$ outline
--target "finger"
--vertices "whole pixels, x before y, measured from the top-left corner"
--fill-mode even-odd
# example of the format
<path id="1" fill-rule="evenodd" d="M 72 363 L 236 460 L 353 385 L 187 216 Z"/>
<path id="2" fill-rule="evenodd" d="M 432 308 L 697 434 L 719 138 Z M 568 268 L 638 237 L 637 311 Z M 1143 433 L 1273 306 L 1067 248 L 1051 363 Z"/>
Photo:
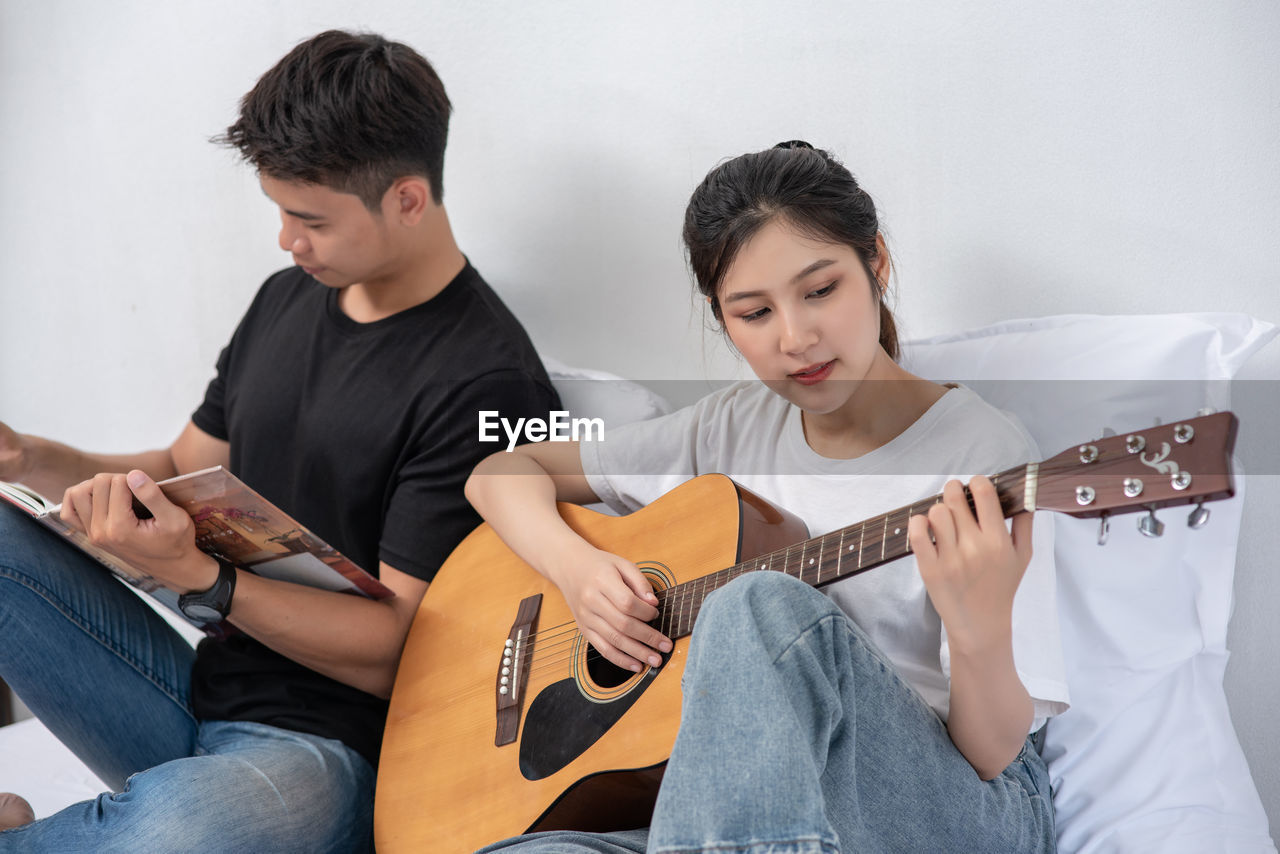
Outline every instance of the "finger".
<path id="1" fill-rule="evenodd" d="M 109 525 L 116 526 L 122 529 L 135 527 L 136 519 L 131 508 L 132 494 L 127 485 L 124 475 L 119 474 L 112 477 L 110 484 L 107 512 L 107 521 Z"/>
<path id="2" fill-rule="evenodd" d="M 1004 531 L 1004 515 L 1000 505 L 998 493 L 993 483 L 986 476 L 976 476 L 970 480 L 970 492 L 973 497 L 978 527 L 984 532 L 990 532 L 998 529 Z"/>
<path id="3" fill-rule="evenodd" d="M 612 597 L 613 591 L 606 591 L 605 598 L 615 610 L 613 614 L 600 614 L 621 636 L 608 638 L 613 645 L 632 655 L 649 658 L 658 653 L 670 651 L 672 645 L 670 640 L 648 624 L 658 613 L 656 608 L 637 598 L 629 587 L 620 587 L 618 591 L 621 601 Z M 627 641 L 634 641 L 638 646 Z"/>
<path id="4" fill-rule="evenodd" d="M 964 537 L 976 535 L 978 531 L 978 524 L 969 503 L 969 499 L 960 481 L 956 480 L 951 480 L 946 483 L 943 492 L 944 505 L 950 509 L 957 539 Z"/>
<path id="5" fill-rule="evenodd" d="M 928 518 L 923 515 L 917 514 L 909 517 L 907 528 L 908 539 L 912 552 L 916 554 L 918 559 L 921 555 L 932 558 L 936 557 L 936 550 L 932 538 Z"/>
<path id="6" fill-rule="evenodd" d="M 646 663 L 653 667 L 661 663 L 661 657 L 653 650 L 618 628 L 603 623 L 602 629 L 591 633 L 597 638 L 592 642 L 603 655 L 616 665 L 635 672 L 642 670 Z"/>
<path id="7" fill-rule="evenodd" d="M 652 619 L 657 615 L 657 608 L 638 597 L 634 591 L 625 581 L 619 570 L 619 574 L 610 579 L 602 586 L 601 591 L 604 599 L 613 610 L 622 615 L 644 621 Z"/>
<path id="8" fill-rule="evenodd" d="M 1012 520 L 1011 530 L 1014 549 L 1023 567 L 1027 566 L 1031 558 L 1033 550 L 1032 546 L 1033 514 L 1028 512 L 1023 512 L 1015 515 Z"/>
<path id="9" fill-rule="evenodd" d="M 60 512 L 60 519 L 74 529 L 83 533 L 87 533 L 84 522 L 77 508 L 77 491 L 83 488 L 86 484 L 79 484 L 65 490 Z"/>
<path id="10" fill-rule="evenodd" d="M 178 509 L 173 503 L 169 501 L 155 481 L 143 471 L 135 469 L 129 472 L 127 476 L 127 484 L 132 493 L 131 498 L 136 497 L 138 501 L 151 515 L 159 520 L 163 514 L 169 514 Z"/>
<path id="11" fill-rule="evenodd" d="M 917 560 L 917 565 L 923 578 L 931 575 L 938 559 L 938 553 L 933 541 L 928 519 L 922 515 L 913 515 L 908 520 L 907 528 L 909 545 Z"/>
<path id="12" fill-rule="evenodd" d="M 644 668 L 641 662 L 627 655 L 605 640 L 603 636 L 598 633 L 584 629 L 583 634 L 588 641 L 594 652 L 588 651 L 587 655 L 598 654 L 617 666 L 632 672 L 638 672 Z"/>
<path id="13" fill-rule="evenodd" d="M 613 646 L 623 653 L 652 667 L 661 666 L 662 658 L 658 645 L 665 642 L 669 648 L 671 643 L 649 626 L 637 620 L 629 619 L 617 634 L 608 638 Z"/>
<path id="14" fill-rule="evenodd" d="M 635 565 L 628 561 L 618 559 L 616 565 L 623 579 L 634 593 L 638 597 L 648 604 L 656 606 L 658 601 L 651 584 L 646 576 Z M 652 619 L 651 615 L 648 619 Z"/>
<path id="15" fill-rule="evenodd" d="M 957 543 L 957 534 L 954 515 L 950 506 L 945 503 L 932 506 L 928 513 L 928 520 L 936 549 L 940 557 L 954 549 Z"/>
<path id="16" fill-rule="evenodd" d="M 105 473 L 98 473 L 92 480 L 92 505 L 90 513 L 89 529 L 92 537 L 101 538 L 107 530 L 110 494 L 112 475 Z"/>

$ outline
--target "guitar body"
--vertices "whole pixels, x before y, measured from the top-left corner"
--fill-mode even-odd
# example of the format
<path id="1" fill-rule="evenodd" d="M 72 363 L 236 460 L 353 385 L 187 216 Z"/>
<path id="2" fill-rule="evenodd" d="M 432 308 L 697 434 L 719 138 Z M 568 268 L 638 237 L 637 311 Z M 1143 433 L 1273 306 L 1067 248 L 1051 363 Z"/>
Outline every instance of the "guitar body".
<path id="1" fill-rule="evenodd" d="M 582 639 L 556 587 L 513 554 L 486 524 L 460 543 L 429 587 L 408 636 L 390 706 L 381 757 L 375 808 L 375 840 L 379 852 L 469 851 L 531 829 L 617 830 L 645 825 L 679 725 L 681 679 L 690 638 L 678 638 L 664 666 L 634 674 L 605 663 Z M 718 474 L 693 479 L 645 508 L 624 517 L 610 517 L 572 505 L 558 505 L 567 523 L 591 544 L 634 561 L 659 589 L 692 580 L 806 537 L 803 523 Z M 502 694 L 504 648 L 510 683 Z M 515 713 L 498 709 L 516 696 Z"/>
<path id="2" fill-rule="evenodd" d="M 560 514 L 587 542 L 633 561 L 651 579 L 659 599 L 657 627 L 675 642 L 664 666 L 634 674 L 609 665 L 584 642 L 558 589 L 509 551 L 487 524 L 474 531 L 446 561 L 424 597 L 406 642 L 390 704 L 375 801 L 375 839 L 379 852 L 467 852 L 531 829 L 611 830 L 645 826 L 679 725 L 681 682 L 690 636 L 704 597 L 744 572 L 782 571 L 818 588 L 909 554 L 907 521 L 943 499 L 937 495 L 808 540 L 804 523 L 720 475 L 707 475 L 691 480 L 626 518 L 606 516 L 572 505 L 559 504 Z M 1039 463 L 1029 463 L 991 476 L 1005 518 L 1026 510 L 1046 510 L 1105 521 L 1112 515 L 1143 512 L 1142 532 L 1159 537 L 1156 509 L 1195 504 L 1187 523 L 1198 528 L 1209 516 L 1202 504 L 1233 495 L 1231 455 L 1237 428 L 1236 416 L 1225 412 L 1086 442 Z"/>

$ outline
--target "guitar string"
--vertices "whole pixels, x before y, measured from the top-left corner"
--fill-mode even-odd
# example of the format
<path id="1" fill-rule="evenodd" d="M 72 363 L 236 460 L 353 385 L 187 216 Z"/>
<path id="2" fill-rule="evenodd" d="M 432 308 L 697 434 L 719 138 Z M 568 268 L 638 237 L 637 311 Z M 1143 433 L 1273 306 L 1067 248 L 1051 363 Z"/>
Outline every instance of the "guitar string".
<path id="1" fill-rule="evenodd" d="M 901 530 L 902 523 L 912 515 L 916 515 L 940 501 L 940 496 L 934 496 L 888 513 L 829 533 L 758 557 L 749 562 L 753 564 L 760 563 L 766 565 L 760 568 L 771 568 L 777 557 L 782 556 L 783 571 L 787 571 L 788 561 L 786 555 L 787 550 L 798 545 L 806 552 L 816 545 L 821 556 L 826 540 L 834 535 L 840 535 L 849 530 L 867 526 L 881 521 L 882 532 L 873 532 L 868 543 L 866 536 L 862 537 L 862 548 L 858 550 L 859 557 L 884 545 L 888 540 L 906 536 Z M 539 640 L 549 640 L 562 635 L 567 631 L 572 633 L 576 638 L 576 629 L 573 621 L 556 626 L 550 627 L 532 635 L 528 639 L 531 644 Z M 831 563 L 836 564 L 838 573 L 840 560 L 846 556 L 841 553 L 835 560 L 823 559 L 820 563 L 815 559 L 810 560 L 810 565 L 815 566 L 816 575 L 820 579 L 824 567 Z M 669 600 L 686 592 L 679 584 L 657 591 L 661 600 Z M 897 532 L 890 538 L 887 534 L 887 524 L 897 524 Z M 1052 466 L 1048 469 L 1051 475 L 1056 468 L 1075 469 L 1077 465 L 1066 465 Z M 1074 494 L 1074 487 L 1070 487 L 1061 494 L 1069 497 Z M 681 608 L 688 603 L 683 599 L 677 598 L 675 604 Z M 666 615 L 661 612 L 655 622 L 661 623 Z M 800 570 L 803 575 L 804 569 L 802 556 Z M 972 496 L 967 494 L 970 505 L 972 506 Z M 869 569 L 874 564 L 868 564 L 862 569 Z M 898 556 L 896 545 L 894 556 Z M 1052 492 L 1052 484 L 1049 490 L 1041 490 Z M 679 622 L 677 618 L 669 622 Z"/>
<path id="2" fill-rule="evenodd" d="M 774 559 L 781 553 L 783 566 L 776 570 L 790 573 L 789 550 L 801 546 L 795 574 L 803 579 L 805 573 L 804 554 L 816 544 L 820 555 L 808 563 L 815 568 L 816 580 L 821 580 L 823 568 L 829 563 L 834 563 L 839 577 L 840 562 L 844 555 L 838 553 L 834 559 L 822 559 L 826 541 L 829 537 L 881 521 L 881 533 L 872 535 L 869 545 L 863 536 L 858 558 L 900 536 L 906 543 L 906 534 L 900 527 L 913 515 L 918 515 L 943 499 L 939 494 L 881 515 L 775 551 L 766 555 L 657 591 L 661 606 L 666 601 L 668 608 L 652 621 L 662 625 L 665 617 L 675 613 L 670 630 L 685 632 L 679 615 L 688 604 L 691 627 L 701 609 L 705 590 L 696 595 L 684 585 L 699 583 L 705 586 L 712 576 L 726 573 L 733 577 L 755 570 L 755 564 L 762 563 L 762 569 L 773 569 Z M 530 676 L 534 671 L 533 659 L 539 650 L 548 653 L 557 648 L 576 644 L 580 633 L 572 621 L 531 634 L 527 642 Z M 1097 459 L 1090 465 L 1068 460 L 1041 463 L 1038 478 L 1081 469 L 1085 464 L 1093 471 L 1114 468 L 1119 464 L 1129 462 L 1132 456 L 1127 454 Z M 1045 496 L 1074 497 L 1075 486 L 1069 484 L 1056 494 L 1054 483 L 1037 483 L 1038 493 Z M 544 657 L 537 665 L 538 669 L 558 666 L 575 658 L 571 650 L 549 661 Z M 1014 474 L 1017 481 L 1025 482 L 1026 466 L 1019 466 L 991 477 L 996 481 Z M 593 663 L 604 657 L 591 646 L 586 656 L 587 664 Z M 882 552 L 883 558 L 857 569 L 868 569 L 888 561 L 888 552 Z M 892 538 L 886 533 L 890 523 L 897 523 L 898 527 Z M 893 551 L 892 560 L 910 552 L 909 543 L 905 551 Z M 965 496 L 970 508 L 974 507 L 972 495 L 966 487 Z M 1006 495 L 1017 497 L 1016 486 L 1006 488 Z M 563 637 L 557 643 L 538 645 L 536 640 L 551 641 Z M 1186 504 L 1195 501 L 1194 496 L 1186 496 Z"/>
<path id="3" fill-rule="evenodd" d="M 837 576 L 840 575 L 840 562 L 846 555 L 842 554 L 833 560 L 828 560 L 822 556 L 828 538 L 834 535 L 844 535 L 845 531 L 853 529 L 864 528 L 876 521 L 882 521 L 882 525 L 876 527 L 882 529 L 881 533 L 873 533 L 868 544 L 866 536 L 861 536 L 861 547 L 858 551 L 860 557 L 881 547 L 891 539 L 895 539 L 905 535 L 901 528 L 902 522 L 940 501 L 940 497 L 933 497 L 890 512 L 871 520 L 866 520 L 860 524 L 855 524 L 809 540 L 802 544 L 795 544 L 777 551 L 754 558 L 750 563 L 762 562 L 762 568 L 772 568 L 773 563 L 781 554 L 783 567 L 781 571 L 787 571 L 788 561 L 786 550 L 801 545 L 806 553 L 817 546 L 819 557 L 809 561 L 809 565 L 815 567 L 815 574 L 820 578 L 824 567 L 831 563 L 835 563 L 837 570 Z M 530 642 L 539 639 L 548 639 L 547 631 L 556 631 L 558 635 L 549 635 L 553 638 L 567 630 L 572 630 L 572 621 L 558 626 L 554 626 L 530 636 Z M 672 587 L 658 591 L 659 599 L 670 599 L 684 593 L 679 584 Z M 896 524 L 895 534 L 891 538 L 887 534 L 887 524 Z M 687 604 L 684 599 L 676 599 L 676 608 L 682 608 Z M 801 556 L 800 567 L 801 576 L 805 570 L 803 556 Z M 657 621 L 662 622 L 667 613 L 659 613 Z M 895 557 L 900 555 L 895 544 Z M 873 565 L 869 565 L 861 568 L 869 568 Z M 969 500 L 972 505 L 972 494 Z M 674 622 L 678 622 L 678 616 Z"/>

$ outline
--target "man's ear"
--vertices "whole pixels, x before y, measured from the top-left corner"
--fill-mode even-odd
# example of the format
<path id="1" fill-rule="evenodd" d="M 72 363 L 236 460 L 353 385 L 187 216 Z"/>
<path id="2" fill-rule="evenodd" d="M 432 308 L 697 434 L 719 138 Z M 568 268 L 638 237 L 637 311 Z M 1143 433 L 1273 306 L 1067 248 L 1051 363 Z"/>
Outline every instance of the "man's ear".
<path id="1" fill-rule="evenodd" d="M 384 197 L 384 215 L 395 217 L 397 221 L 408 226 L 415 225 L 422 219 L 428 208 L 435 205 L 430 185 L 424 176 L 405 176 L 395 180 Z"/>
<path id="2" fill-rule="evenodd" d="M 876 278 L 876 283 L 882 295 L 886 293 L 890 281 L 892 261 L 883 233 L 877 231 L 876 240 L 877 259 L 872 268 Z"/>

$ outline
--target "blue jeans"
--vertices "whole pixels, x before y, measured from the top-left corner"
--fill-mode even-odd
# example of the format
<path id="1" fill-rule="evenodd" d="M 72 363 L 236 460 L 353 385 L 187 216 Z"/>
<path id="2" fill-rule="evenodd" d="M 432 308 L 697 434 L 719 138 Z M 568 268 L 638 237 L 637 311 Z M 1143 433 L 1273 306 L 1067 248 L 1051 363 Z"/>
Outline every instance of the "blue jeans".
<path id="1" fill-rule="evenodd" d="M 532 834 L 485 850 L 635 852 L 890 852 L 951 854 L 1055 851 L 1055 840 L 1048 771 L 1028 740 L 1017 758 L 994 780 L 983 782 L 953 744 L 940 718 L 900 676 L 864 633 L 823 594 L 780 572 L 756 572 L 742 577 L 709 597 L 698 619 L 684 676 L 681 723 L 649 830 L 597 836 L 573 833 Z"/>
<path id="2" fill-rule="evenodd" d="M 371 851 L 374 770 L 359 754 L 337 741 L 257 723 L 196 720 L 190 708 L 190 678 L 195 652 L 167 623 L 98 564 L 7 505 L 0 503 L 0 675 L 43 723 L 114 790 L 23 827 L 0 833 L 0 851 L 106 852 L 235 851 L 290 852 Z"/>

